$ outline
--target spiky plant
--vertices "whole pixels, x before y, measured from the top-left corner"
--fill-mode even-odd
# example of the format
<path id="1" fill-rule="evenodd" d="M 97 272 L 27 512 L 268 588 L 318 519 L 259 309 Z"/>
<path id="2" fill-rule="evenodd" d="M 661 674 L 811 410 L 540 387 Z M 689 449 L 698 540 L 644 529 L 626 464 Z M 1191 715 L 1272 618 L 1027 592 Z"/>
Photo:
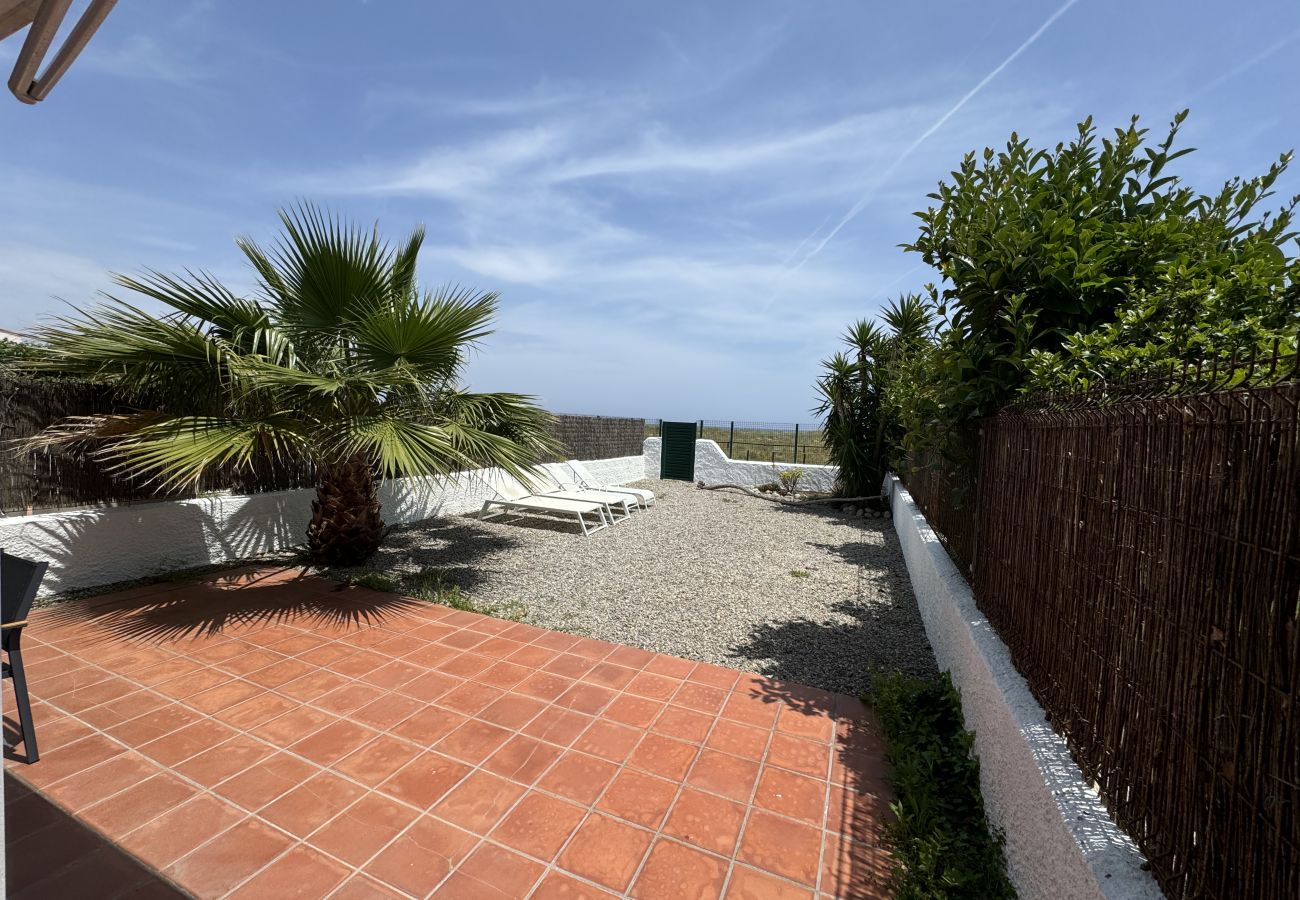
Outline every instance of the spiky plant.
<path id="1" fill-rule="evenodd" d="M 467 468 L 497 466 L 522 477 L 540 454 L 551 449 L 550 416 L 522 394 L 467 392 L 459 384 L 468 349 L 489 333 L 498 295 L 454 287 L 422 292 L 416 281 L 416 259 L 425 234 L 418 228 L 396 248 L 381 241 L 377 228 L 366 230 L 303 204 L 279 213 L 284 233 L 266 250 L 244 237 L 236 242 L 256 273 L 256 293 L 240 298 L 208 274 L 114 276 L 119 286 L 163 304 L 169 311 L 158 316 L 106 293 L 106 303 L 38 329 L 49 352 L 31 367 L 81 375 L 111 388 L 128 411 L 69 419 L 53 425 L 35 439 L 39 445 L 87 444 L 118 470 L 172 488 L 195 484 L 212 470 L 308 460 L 316 473 L 316 496 L 306 538 L 311 559 L 322 564 L 356 565 L 377 550 L 385 532 L 377 493 L 378 479 L 400 476 L 444 476 Z"/>
<path id="2" fill-rule="evenodd" d="M 824 417 L 824 438 L 833 460 L 838 467 L 837 492 L 842 496 L 869 496 L 876 493 L 891 463 L 891 453 L 901 440 L 900 428 L 885 403 L 894 364 L 911 349 L 931 336 L 933 313 L 923 297 L 913 294 L 891 301 L 881 315 L 889 331 L 868 320 L 855 321 L 842 338 L 850 352 L 840 352 L 823 362 L 824 374 L 816 386 L 822 400 L 814 413 Z"/>

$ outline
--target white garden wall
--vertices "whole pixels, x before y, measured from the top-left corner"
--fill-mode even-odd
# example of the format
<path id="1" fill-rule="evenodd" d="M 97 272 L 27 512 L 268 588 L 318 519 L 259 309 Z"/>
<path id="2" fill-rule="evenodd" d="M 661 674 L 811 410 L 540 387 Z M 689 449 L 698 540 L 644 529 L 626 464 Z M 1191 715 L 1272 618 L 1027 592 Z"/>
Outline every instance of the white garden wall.
<path id="1" fill-rule="evenodd" d="M 248 495 L 219 494 L 191 500 L 155 502 L 0 518 L 0 546 L 8 553 L 51 563 L 42 587 L 42 595 L 139 578 L 171 570 L 202 566 L 263 555 L 301 544 L 315 492 L 310 489 Z M 453 479 L 398 479 L 384 483 L 380 493 L 384 518 L 389 524 L 405 524 L 433 517 L 476 511 L 492 494 L 476 472 L 466 472 Z M 646 474 L 643 456 L 585 461 L 592 475 L 611 485 L 641 480 Z"/>
<path id="2" fill-rule="evenodd" d="M 1064 739 L 1055 733 L 1022 676 L 1014 669 L 1008 649 L 976 606 L 971 591 L 902 483 L 892 475 L 885 480 L 884 493 L 890 498 L 893 519 L 928 637 L 940 668 L 948 671 L 960 693 L 966 726 L 975 732 L 975 749 L 980 761 L 981 786 L 989 821 L 1005 834 L 1009 874 L 1022 900 L 1157 900 L 1162 896 L 1153 878 L 1141 868 L 1144 858 L 1131 839 L 1114 824 L 1096 793 L 1071 758 Z"/>
<path id="3" fill-rule="evenodd" d="M 709 485 L 729 483 L 754 487 L 777 481 L 781 471 L 794 468 L 802 470 L 804 474 L 799 486 L 800 490 L 827 492 L 832 490 L 838 468 L 833 466 L 747 461 L 730 459 L 714 440 L 698 439 L 695 448 L 695 479 Z M 660 470 L 662 438 L 652 437 L 644 441 L 644 466 L 648 477 L 657 478 Z"/>

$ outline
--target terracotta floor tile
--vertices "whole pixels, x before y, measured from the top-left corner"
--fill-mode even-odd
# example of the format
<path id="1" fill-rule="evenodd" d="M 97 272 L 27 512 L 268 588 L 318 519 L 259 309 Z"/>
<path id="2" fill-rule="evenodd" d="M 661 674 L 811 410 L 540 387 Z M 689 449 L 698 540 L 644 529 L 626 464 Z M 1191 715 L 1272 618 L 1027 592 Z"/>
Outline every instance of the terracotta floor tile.
<path id="1" fill-rule="evenodd" d="M 600 662 L 595 665 L 588 672 L 582 676 L 581 680 L 588 683 L 598 684 L 614 690 L 622 690 L 637 674 L 637 670 L 607 662 Z"/>
<path id="2" fill-rule="evenodd" d="M 653 838 L 651 833 L 603 815 L 593 814 L 583 823 L 558 860 L 559 865 L 570 872 L 596 882 L 618 892 L 626 890 Z"/>
<path id="3" fill-rule="evenodd" d="M 478 712 L 475 717 L 500 726 L 516 730 L 522 727 L 534 718 L 547 706 L 545 702 L 532 697 L 515 694 L 506 694 Z"/>
<path id="4" fill-rule="evenodd" d="M 443 799 L 433 807 L 434 814 L 441 818 L 477 834 L 487 835 L 525 791 L 522 786 L 486 772 L 478 771 L 470 774 Z"/>
<path id="5" fill-rule="evenodd" d="M 545 672 L 537 672 L 517 685 L 513 688 L 515 692 L 538 698 L 549 702 L 555 700 L 567 691 L 573 683 L 571 679 Z"/>
<path id="6" fill-rule="evenodd" d="M 282 715 L 250 727 L 248 732 L 279 747 L 286 747 L 314 734 L 327 726 L 340 720 L 332 714 L 305 706 L 299 706 Z"/>
<path id="7" fill-rule="evenodd" d="M 122 746 L 100 735 L 93 734 L 59 748 L 57 753 L 52 753 L 49 748 L 44 749 L 45 755 L 36 764 L 24 767 L 23 778 L 39 786 L 52 784 L 65 777 L 79 773 L 126 751 Z"/>
<path id="8" fill-rule="evenodd" d="M 288 838 L 256 820 L 249 819 L 236 825 L 168 867 L 164 873 L 198 897 L 214 897 L 223 895 L 286 850 L 292 844 Z"/>
<path id="9" fill-rule="evenodd" d="M 319 768 L 286 753 L 279 753 L 217 785 L 212 791 L 250 811 L 258 810 L 293 788 L 320 772 Z"/>
<path id="10" fill-rule="evenodd" d="M 387 692 L 375 686 L 353 681 L 347 682 L 341 686 L 318 697 L 313 701 L 313 705 L 337 715 L 344 716 L 385 696 Z"/>
<path id="11" fill-rule="evenodd" d="M 191 696 L 184 700 L 186 705 L 205 713 L 211 714 L 264 693 L 264 688 L 245 681 L 232 681 Z"/>
<path id="12" fill-rule="evenodd" d="M 289 746 L 290 751 L 320 765 L 329 765 L 360 748 L 374 738 L 377 734 L 374 730 L 345 719 L 332 723 L 314 734 Z"/>
<path id="13" fill-rule="evenodd" d="M 566 652 L 596 661 L 602 660 L 621 647 L 617 644 L 589 637 L 584 637 L 574 644 L 567 648 Z"/>
<path id="14" fill-rule="evenodd" d="M 716 723 L 706 742 L 706 746 L 712 749 L 755 760 L 761 760 L 768 745 L 769 731 L 740 723 L 723 719 Z"/>
<path id="15" fill-rule="evenodd" d="M 41 707 L 38 702 L 33 702 L 33 718 L 38 730 L 39 747 L 47 755 L 95 734 L 95 730 L 74 716 L 63 716 L 56 718 L 59 714 L 50 707 Z M 7 718 L 11 725 L 15 722 L 12 713 L 14 708 L 12 695 L 7 693 L 4 699 L 5 709 L 11 711 Z"/>
<path id="16" fill-rule="evenodd" d="M 434 749 L 451 756 L 476 765 L 480 763 L 493 753 L 511 736 L 512 732 L 479 720 L 469 719 L 434 745 Z"/>
<path id="17" fill-rule="evenodd" d="M 477 837 L 430 816 L 423 816 L 365 866 L 367 873 L 413 896 L 425 897 L 462 861 L 478 841 Z"/>
<path id="18" fill-rule="evenodd" d="M 391 733 L 425 747 L 431 745 L 469 720 L 466 716 L 434 706 L 427 706 L 390 729 Z"/>
<path id="19" fill-rule="evenodd" d="M 701 753 L 686 781 L 693 786 L 742 802 L 748 802 L 759 771 L 759 766 L 756 762 L 706 749 Z"/>
<path id="20" fill-rule="evenodd" d="M 398 689 L 398 693 L 424 703 L 433 702 L 462 683 L 462 679 L 451 675 L 439 672 L 427 672 Z"/>
<path id="21" fill-rule="evenodd" d="M 366 795 L 310 837 L 310 844 L 354 866 L 361 866 L 409 825 L 419 814 L 409 807 L 373 792 Z"/>
<path id="22" fill-rule="evenodd" d="M 350 718 L 381 730 L 387 730 L 406 720 L 425 706 L 421 701 L 395 693 L 390 693 L 351 713 Z"/>
<path id="23" fill-rule="evenodd" d="M 469 766 L 438 753 L 430 751 L 421 754 L 400 769 L 379 785 L 378 791 L 423 809 L 427 809 L 439 800 L 471 771 Z"/>
<path id="24" fill-rule="evenodd" d="M 191 780 L 205 787 L 211 787 L 251 767 L 275 752 L 273 748 L 246 735 L 238 736 L 189 758 L 175 767 L 176 771 Z"/>
<path id="25" fill-rule="evenodd" d="M 539 788 L 587 805 L 593 804 L 618 771 L 618 766 L 607 761 L 570 750 L 561 757 L 538 783 Z"/>
<path id="26" fill-rule="evenodd" d="M 498 662 L 477 674 L 473 677 L 475 681 L 503 690 L 509 690 L 531 675 L 533 670 L 523 666 L 508 662 Z"/>
<path id="27" fill-rule="evenodd" d="M 648 900 L 716 900 L 721 896 L 728 869 L 727 861 L 676 842 L 660 838 L 655 843 L 630 893 L 632 897 Z"/>
<path id="28" fill-rule="evenodd" d="M 276 652 L 291 656 L 295 656 L 323 646 L 324 638 L 312 635 L 297 635 L 273 644 L 267 648 Z"/>
<path id="29" fill-rule="evenodd" d="M 628 761 L 630 766 L 670 779 L 683 780 L 700 750 L 697 745 L 652 733 L 644 735 Z"/>
<path id="30" fill-rule="evenodd" d="M 57 706 L 66 712 L 76 713 L 122 697 L 138 689 L 135 683 L 126 679 L 111 676 L 105 679 L 60 695 L 53 699 Z"/>
<path id="31" fill-rule="evenodd" d="M 666 701 L 676 693 L 682 683 L 677 679 L 655 674 L 642 672 L 633 678 L 624 689 L 629 693 L 657 700 Z"/>
<path id="32" fill-rule="evenodd" d="M 475 715 L 505 695 L 503 691 L 484 684 L 470 681 L 465 683 L 443 695 L 438 701 L 439 705 L 467 715 Z"/>
<path id="33" fill-rule="evenodd" d="M 251 649 L 246 652 L 223 662 L 220 667 L 222 671 L 239 676 L 261 669 L 284 659 L 283 655 L 262 649 Z"/>
<path id="34" fill-rule="evenodd" d="M 597 808 L 618 817 L 652 829 L 659 827 L 677 795 L 679 783 L 662 779 L 632 770 L 625 770 L 616 776 L 597 805 Z"/>
<path id="35" fill-rule="evenodd" d="M 267 898 L 299 898 L 303 900 L 325 897 L 351 874 L 351 870 L 307 846 L 299 845 L 272 863 L 230 895 L 231 900 L 263 900 Z"/>
<path id="36" fill-rule="evenodd" d="M 833 753 L 831 769 L 831 779 L 834 783 L 844 785 L 859 791 L 866 791 L 883 795 L 889 793 L 888 780 L 888 766 L 883 754 L 854 750 Z"/>
<path id="37" fill-rule="evenodd" d="M 532 895 L 531 900 L 608 900 L 616 895 L 590 885 L 560 871 L 552 871 L 544 879 Z"/>
<path id="38" fill-rule="evenodd" d="M 551 659 L 558 655 L 557 651 L 550 650 L 536 645 L 530 645 L 519 650 L 507 657 L 505 661 L 535 669 L 542 666 Z"/>
<path id="39" fill-rule="evenodd" d="M 116 726 L 106 729 L 106 733 L 120 741 L 133 747 L 138 747 L 147 742 L 170 733 L 200 720 L 202 715 L 177 703 L 172 703 Z"/>
<path id="40" fill-rule="evenodd" d="M 695 668 L 695 662 L 661 654 L 655 656 L 644 668 L 644 672 L 670 677 L 676 679 L 683 679 Z"/>
<path id="41" fill-rule="evenodd" d="M 783 733 L 820 741 L 830 742 L 833 736 L 834 726 L 833 720 L 825 712 L 804 709 L 797 706 L 786 705 L 782 708 L 777 720 L 776 729 Z"/>
<path id="42" fill-rule="evenodd" d="M 828 773 L 831 754 L 831 747 L 819 741 L 812 741 L 779 733 L 773 735 L 766 760 L 767 764 L 826 780 Z"/>
<path id="43" fill-rule="evenodd" d="M 780 704 L 734 692 L 727 699 L 720 714 L 725 718 L 766 729 L 772 728 L 780 710 Z"/>
<path id="44" fill-rule="evenodd" d="M 578 655 L 562 652 L 543 666 L 541 670 L 573 679 L 578 679 L 589 671 L 595 666 L 595 662 Z"/>
<path id="45" fill-rule="evenodd" d="M 245 817 L 244 813 L 236 807 L 208 794 L 201 794 L 165 812 L 122 837 L 114 836 L 121 846 L 152 867 L 162 870 L 198 847 L 227 830 Z"/>
<path id="46" fill-rule="evenodd" d="M 549 861 L 555 856 L 586 815 L 586 808 L 534 792 L 526 795 L 492 832 L 492 839 L 540 859 Z"/>
<path id="47" fill-rule="evenodd" d="M 534 645 L 558 652 L 564 651 L 578 643 L 579 637 L 558 632 L 547 632 L 534 640 Z"/>
<path id="48" fill-rule="evenodd" d="M 389 661 L 387 657 L 369 650 L 359 650 L 330 664 L 328 668 L 336 674 L 350 678 L 355 678 L 373 671 L 384 665 Z"/>
<path id="49" fill-rule="evenodd" d="M 683 740 L 702 744 L 716 720 L 712 716 L 678 707 L 667 707 L 659 718 L 651 727 L 652 731 Z"/>
<path id="50" fill-rule="evenodd" d="M 359 650 L 345 643 L 336 641 L 296 655 L 296 658 L 313 665 L 325 667 L 331 666 L 339 661 L 355 654 Z"/>
<path id="51" fill-rule="evenodd" d="M 366 875 L 356 875 L 334 893 L 330 895 L 329 900 L 408 900 L 409 895 L 399 892 Z"/>
<path id="52" fill-rule="evenodd" d="M 611 662 L 637 669 L 641 669 L 655 658 L 655 654 L 639 648 L 620 646 L 605 657 L 605 661 Z"/>
<path id="53" fill-rule="evenodd" d="M 524 735 L 517 735 L 508 741 L 487 760 L 483 764 L 483 769 L 525 785 L 530 785 L 538 779 L 560 755 L 563 751 L 558 747 Z"/>
<path id="54" fill-rule="evenodd" d="M 475 649 L 475 653 L 500 660 L 521 649 L 526 645 L 518 641 L 502 636 L 498 636 L 489 639 L 478 645 Z"/>
<path id="55" fill-rule="evenodd" d="M 885 796 L 859 792 L 832 784 L 829 792 L 826 828 L 867 843 L 880 844 L 885 838 L 887 826 L 895 817 Z"/>
<path id="56" fill-rule="evenodd" d="M 410 743 L 388 735 L 382 735 L 335 763 L 333 768 L 361 783 L 372 787 L 384 780 L 419 754 L 421 750 Z"/>
<path id="57" fill-rule="evenodd" d="M 644 734 L 641 730 L 599 719 L 572 745 L 574 749 L 618 763 L 624 762 L 630 755 Z"/>
<path id="58" fill-rule="evenodd" d="M 410 663 L 427 668 L 435 667 L 459 655 L 463 651 L 438 643 L 430 643 L 408 654 L 403 658 Z"/>
<path id="59" fill-rule="evenodd" d="M 810 889 L 797 886 L 787 881 L 745 866 L 737 865 L 733 869 L 724 900 L 813 900 L 814 892 Z"/>
<path id="60" fill-rule="evenodd" d="M 689 788 L 685 788 L 675 803 L 663 828 L 664 832 L 698 847 L 730 857 L 733 853 L 743 823 L 746 807 L 741 804 Z"/>
<path id="61" fill-rule="evenodd" d="M 276 692 L 302 702 L 310 702 L 348 683 L 347 679 L 327 670 L 318 668 L 304 675 L 279 686 Z"/>
<path id="62" fill-rule="evenodd" d="M 579 735 L 586 731 L 595 720 L 587 715 L 555 707 L 549 707 L 523 728 L 522 733 L 564 747 L 570 746 Z"/>
<path id="63" fill-rule="evenodd" d="M 831 897 L 870 900 L 885 900 L 893 896 L 889 886 L 892 867 L 889 855 L 883 849 L 842 837 L 828 834 L 825 838 L 824 853 L 821 868 L 821 893 Z"/>
<path id="64" fill-rule="evenodd" d="M 141 753 L 166 766 L 173 766 L 236 735 L 237 731 L 214 720 L 203 719 L 168 735 L 143 744 L 139 748 Z"/>
<path id="65" fill-rule="evenodd" d="M 215 718 L 237 729 L 247 730 L 298 708 L 298 704 L 293 700 L 270 693 L 265 693 L 228 707 L 215 714 Z"/>
<path id="66" fill-rule="evenodd" d="M 778 768 L 766 767 L 761 774 L 754 798 L 755 804 L 773 812 L 821 826 L 825 815 L 827 785 L 824 780 L 811 778 Z"/>
<path id="67" fill-rule="evenodd" d="M 365 789 L 333 774 L 322 772 L 282 796 L 259 811 L 259 817 L 301 838 L 307 836 L 355 802 L 365 793 Z"/>
<path id="68" fill-rule="evenodd" d="M 750 813 L 736 858 L 759 868 L 811 886 L 816 886 L 818 872 L 822 832 L 818 829 L 804 825 L 758 810 L 754 810 Z"/>
<path id="69" fill-rule="evenodd" d="M 462 650 L 466 650 L 484 643 L 487 639 L 486 635 L 462 629 L 446 635 L 438 640 L 439 643 Z"/>
<path id="70" fill-rule="evenodd" d="M 687 682 L 682 684 L 670 701 L 675 705 L 714 715 L 719 713 L 728 697 L 727 693 L 720 689 L 701 684 Z"/>
<path id="71" fill-rule="evenodd" d="M 666 706 L 661 702 L 632 695 L 623 694 L 618 696 L 611 702 L 602 715 L 605 718 L 642 729 L 649 727 Z"/>
<path id="72" fill-rule="evenodd" d="M 77 717 L 83 722 L 98 729 L 102 729 L 125 722 L 159 708 L 167 702 L 166 698 L 147 690 L 140 690 L 82 712 Z M 8 710 L 13 706 L 6 706 Z"/>
<path id="73" fill-rule="evenodd" d="M 701 662 L 686 677 L 686 681 L 712 686 L 729 692 L 737 681 L 741 673 L 736 670 L 712 664 Z"/>
<path id="74" fill-rule="evenodd" d="M 271 665 L 247 674 L 244 679 L 252 683 L 270 689 L 277 688 L 303 676 L 316 671 L 315 667 L 295 659 L 284 659 Z"/>
<path id="75" fill-rule="evenodd" d="M 393 690 L 428 672 L 424 667 L 400 660 L 394 660 L 374 670 L 359 676 L 360 681 L 388 690 Z"/>
<path id="76" fill-rule="evenodd" d="M 527 896 L 544 871 L 542 866 L 517 854 L 489 844 L 483 844 L 453 873 L 439 893 L 449 898 L 463 897 L 467 900 L 479 898 L 495 900 L 513 900 Z"/>
<path id="77" fill-rule="evenodd" d="M 101 832 L 110 835 L 126 834 L 194 796 L 197 790 L 173 775 L 164 773 L 155 775 L 81 811 L 78 816 Z"/>
<path id="78" fill-rule="evenodd" d="M 66 808 L 76 812 L 141 782 L 162 771 L 154 762 L 134 752 L 126 752 L 60 781 L 43 791 Z"/>

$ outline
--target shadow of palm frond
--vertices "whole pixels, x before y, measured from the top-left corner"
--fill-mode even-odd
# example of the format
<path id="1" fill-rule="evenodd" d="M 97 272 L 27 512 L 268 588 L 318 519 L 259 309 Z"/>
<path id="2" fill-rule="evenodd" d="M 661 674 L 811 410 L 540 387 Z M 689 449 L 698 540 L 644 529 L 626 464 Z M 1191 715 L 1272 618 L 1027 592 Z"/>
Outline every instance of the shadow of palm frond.
<path id="1" fill-rule="evenodd" d="M 302 629 L 323 628 L 337 631 L 358 630 L 380 624 L 426 605 L 408 597 L 351 586 L 287 569 L 262 574 L 240 571 L 189 583 L 159 583 L 108 595 L 61 602 L 47 612 L 43 622 L 53 629 L 92 624 L 112 637 L 157 644 L 256 628 L 288 624 Z"/>

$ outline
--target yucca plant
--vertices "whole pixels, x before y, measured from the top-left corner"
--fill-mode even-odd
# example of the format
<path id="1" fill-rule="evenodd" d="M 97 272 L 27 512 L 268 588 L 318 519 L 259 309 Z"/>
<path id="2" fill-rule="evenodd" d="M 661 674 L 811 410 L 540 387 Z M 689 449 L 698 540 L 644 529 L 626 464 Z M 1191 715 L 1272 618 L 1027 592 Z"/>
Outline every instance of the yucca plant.
<path id="1" fill-rule="evenodd" d="M 214 470 L 309 461 L 316 475 L 316 497 L 306 535 L 309 554 L 317 563 L 346 565 L 361 562 L 379 547 L 385 531 L 377 493 L 379 479 L 400 476 L 445 476 L 468 468 L 496 466 L 523 477 L 539 455 L 552 449 L 551 416 L 522 394 L 467 392 L 459 383 L 468 350 L 488 333 L 498 295 L 450 286 L 424 293 L 416 282 L 416 260 L 425 234 L 418 228 L 397 248 L 384 243 L 375 229 L 365 229 L 303 204 L 279 213 L 284 233 L 266 250 L 245 237 L 236 241 L 256 273 L 256 294 L 240 298 L 210 275 L 188 271 L 183 275 L 114 276 L 119 286 L 160 303 L 170 311 L 156 315 L 106 293 L 106 302 L 38 329 L 49 353 L 30 364 L 33 368 L 77 374 L 110 387 L 126 411 L 74 418 L 54 424 L 34 439 L 37 445 L 87 445 L 116 469 L 172 489 L 194 484 Z"/>

